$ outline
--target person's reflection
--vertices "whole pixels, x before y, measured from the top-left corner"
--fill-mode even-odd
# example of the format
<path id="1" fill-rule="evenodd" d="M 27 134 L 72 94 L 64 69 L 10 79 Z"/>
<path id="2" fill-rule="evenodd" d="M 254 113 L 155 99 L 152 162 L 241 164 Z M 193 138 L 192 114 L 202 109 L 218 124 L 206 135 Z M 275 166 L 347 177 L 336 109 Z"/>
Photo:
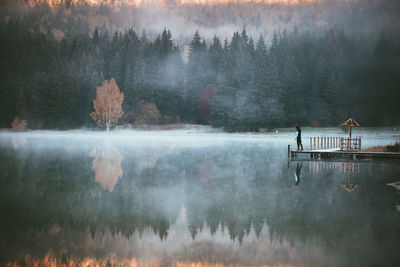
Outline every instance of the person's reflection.
<path id="1" fill-rule="evenodd" d="M 90 154 L 93 158 L 92 168 L 95 172 L 95 181 L 101 185 L 104 190 L 108 189 L 111 193 L 123 174 L 123 171 L 121 166 L 121 162 L 123 158 L 121 154 L 115 149 L 110 149 L 109 145 L 105 145 L 104 147 L 98 147 L 93 150 Z"/>
<path id="2" fill-rule="evenodd" d="M 301 171 L 302 167 L 302 163 L 297 163 L 296 171 L 294 173 L 295 181 L 296 181 L 295 185 L 297 186 L 300 182 Z"/>

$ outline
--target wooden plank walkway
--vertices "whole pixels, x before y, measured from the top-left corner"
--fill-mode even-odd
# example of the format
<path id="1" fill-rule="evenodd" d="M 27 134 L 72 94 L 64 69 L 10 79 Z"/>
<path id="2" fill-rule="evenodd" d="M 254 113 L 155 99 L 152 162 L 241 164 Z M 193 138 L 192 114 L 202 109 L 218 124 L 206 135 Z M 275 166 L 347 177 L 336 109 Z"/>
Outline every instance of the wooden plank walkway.
<path id="1" fill-rule="evenodd" d="M 400 160 L 400 152 L 370 152 L 350 151 L 330 150 L 304 150 L 303 151 L 297 150 L 290 150 L 290 159 L 296 159 L 302 155 L 309 155 L 311 159 L 319 159 L 340 158 L 349 159 L 353 160 L 362 159 L 396 159 Z"/>
<path id="2" fill-rule="evenodd" d="M 329 163 L 327 162 L 346 163 L 350 163 L 348 162 L 357 163 L 376 163 L 380 162 L 394 164 L 399 164 L 399 159 L 393 158 L 373 158 L 375 159 L 369 158 L 355 158 L 357 159 L 349 158 L 338 158 L 340 157 L 334 158 L 313 158 L 303 157 L 299 157 L 297 158 L 289 159 L 290 162 L 324 162 Z"/>

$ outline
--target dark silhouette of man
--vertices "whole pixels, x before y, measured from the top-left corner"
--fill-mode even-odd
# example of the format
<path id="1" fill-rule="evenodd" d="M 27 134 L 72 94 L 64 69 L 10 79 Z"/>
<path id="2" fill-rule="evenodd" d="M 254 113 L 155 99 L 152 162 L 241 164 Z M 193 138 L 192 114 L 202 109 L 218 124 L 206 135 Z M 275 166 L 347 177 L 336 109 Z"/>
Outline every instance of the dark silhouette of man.
<path id="1" fill-rule="evenodd" d="M 297 148 L 298 146 L 297 150 L 301 149 L 300 148 L 300 146 L 302 151 L 303 149 L 301 137 L 301 130 L 299 126 L 296 126 L 297 136 L 296 135 L 297 144 Z"/>

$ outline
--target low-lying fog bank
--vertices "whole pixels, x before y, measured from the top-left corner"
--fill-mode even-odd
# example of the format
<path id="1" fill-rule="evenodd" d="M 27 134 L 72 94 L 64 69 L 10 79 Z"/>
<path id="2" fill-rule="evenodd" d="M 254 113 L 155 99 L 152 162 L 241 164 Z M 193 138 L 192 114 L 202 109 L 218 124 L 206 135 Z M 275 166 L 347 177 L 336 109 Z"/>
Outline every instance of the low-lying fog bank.
<path id="1" fill-rule="evenodd" d="M 0 143 L 3 143 L 6 139 L 18 138 L 40 140 L 46 140 L 50 139 L 56 142 L 64 142 L 68 139 L 98 142 L 102 140 L 106 140 L 113 143 L 138 143 L 145 146 L 148 145 L 167 144 L 171 146 L 187 145 L 194 146 L 214 145 L 218 143 L 223 144 L 226 142 L 250 142 L 271 143 L 283 145 L 291 144 L 295 147 L 295 140 L 296 132 L 295 128 L 280 128 L 266 132 L 254 133 L 250 132 L 246 133 L 229 133 L 225 132 L 221 129 L 217 129 L 206 126 L 191 126 L 187 125 L 178 129 L 168 130 L 120 129 L 115 129 L 108 132 L 103 130 L 92 130 L 82 129 L 61 131 L 45 130 L 36 130 L 21 132 L 14 132 L 10 129 L 4 129 L 0 130 Z M 361 127 L 352 129 L 352 137 L 362 137 L 364 148 L 371 146 L 393 144 L 400 141 L 400 132 L 395 128 L 380 128 Z M 302 132 L 303 146 L 307 148 L 311 137 L 347 137 L 348 133 L 339 128 L 315 128 L 303 127 Z"/>

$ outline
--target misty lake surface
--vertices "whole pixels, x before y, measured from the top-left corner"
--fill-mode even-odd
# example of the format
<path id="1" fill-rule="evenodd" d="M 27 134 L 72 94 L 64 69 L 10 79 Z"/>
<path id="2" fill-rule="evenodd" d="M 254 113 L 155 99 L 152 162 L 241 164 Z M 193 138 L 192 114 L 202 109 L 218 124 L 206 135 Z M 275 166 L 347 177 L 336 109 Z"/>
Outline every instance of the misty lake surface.
<path id="1" fill-rule="evenodd" d="M 113 131 L 109 133 L 101 132 L 73 131 L 62 132 L 40 131 L 21 133 L 0 132 L 0 214 L 0 265 L 32 266 L 36 263 L 73 266 L 105 266 L 109 264 L 117 266 L 364 266 L 400 266 L 400 162 L 363 162 L 287 161 L 287 144 L 295 145 L 295 129 L 281 130 L 277 133 L 249 134 L 230 134 L 209 130 L 196 129 L 164 132 Z M 353 131 L 353 136 L 362 136 L 364 147 L 388 144 L 400 141 L 400 132 L 392 129 L 360 129 Z M 347 136 L 341 130 L 333 129 L 303 129 L 303 143 L 306 150 L 309 146 L 309 136 Z"/>

